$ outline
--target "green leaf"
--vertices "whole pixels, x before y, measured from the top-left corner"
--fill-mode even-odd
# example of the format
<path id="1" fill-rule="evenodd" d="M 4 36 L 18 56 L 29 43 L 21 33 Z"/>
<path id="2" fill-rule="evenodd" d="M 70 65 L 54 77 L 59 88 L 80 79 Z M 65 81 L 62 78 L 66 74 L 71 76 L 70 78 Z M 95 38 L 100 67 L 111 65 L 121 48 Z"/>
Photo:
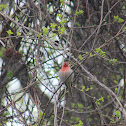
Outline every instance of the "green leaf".
<path id="1" fill-rule="evenodd" d="M 94 49 L 96 50 L 96 54 L 97 53 L 104 57 L 106 56 L 106 52 L 103 51 L 99 48 Z"/>
<path id="2" fill-rule="evenodd" d="M 83 122 L 80 120 L 78 124 L 74 125 L 75 126 L 83 126 Z"/>
<path id="3" fill-rule="evenodd" d="M 116 80 L 114 80 L 114 83 L 118 84 L 118 81 Z"/>
<path id="4" fill-rule="evenodd" d="M 58 27 L 58 31 L 61 31 L 61 27 L 59 25 Z"/>
<path id="5" fill-rule="evenodd" d="M 119 18 L 118 21 L 120 23 L 124 22 L 125 21 L 121 18 Z"/>
<path id="6" fill-rule="evenodd" d="M 2 47 L 0 49 L 0 57 L 3 57 L 3 52 L 4 54 L 5 49 L 6 48 Z"/>
<path id="7" fill-rule="evenodd" d="M 96 103 L 98 106 L 101 106 L 101 104 L 98 100 Z"/>
<path id="8" fill-rule="evenodd" d="M 118 16 L 114 16 L 114 22 L 116 22 L 120 23 L 124 22 L 124 19 L 123 19 Z"/>
<path id="9" fill-rule="evenodd" d="M 114 58 L 112 59 L 111 59 L 108 61 L 112 64 L 113 64 L 118 60 Z"/>
<path id="10" fill-rule="evenodd" d="M 54 28 L 58 25 L 54 23 L 50 23 L 50 27 L 53 29 L 56 29 Z"/>
<path id="11" fill-rule="evenodd" d="M 3 53 L 4 52 L 0 51 L 0 57 L 3 57 Z"/>
<path id="12" fill-rule="evenodd" d="M 121 114 L 119 110 L 118 109 L 115 113 L 116 118 L 117 117 L 120 117 Z"/>
<path id="13" fill-rule="evenodd" d="M 79 108 L 83 108 L 84 107 L 83 104 L 77 103 L 79 104 L 77 104 Z"/>
<path id="14" fill-rule="evenodd" d="M 115 88 L 115 95 L 117 93 L 118 89 L 119 88 Z"/>
<path id="15" fill-rule="evenodd" d="M 54 37 L 58 34 L 55 33 L 53 33 L 51 37 Z"/>
<path id="16" fill-rule="evenodd" d="M 110 119 L 110 122 L 113 123 L 114 123 L 114 121 L 111 117 Z"/>
<path id="17" fill-rule="evenodd" d="M 91 52 L 89 55 L 90 57 L 94 56 Z"/>
<path id="18" fill-rule="evenodd" d="M 75 118 L 74 120 L 75 117 L 71 116 L 69 121 L 70 123 L 74 123 Z"/>
<path id="19" fill-rule="evenodd" d="M 79 22 L 76 22 L 76 25 L 80 27 L 81 26 Z"/>
<path id="20" fill-rule="evenodd" d="M 51 70 L 49 70 L 45 72 L 48 74 L 50 74 Z"/>
<path id="21" fill-rule="evenodd" d="M 58 16 L 61 20 L 63 15 L 62 14 L 58 14 Z"/>
<path id="22" fill-rule="evenodd" d="M 45 36 L 48 32 L 48 28 L 44 27 L 43 29 L 43 33 Z"/>
<path id="23" fill-rule="evenodd" d="M 61 30 L 61 35 L 63 35 L 65 31 L 65 27 L 62 27 Z"/>
<path id="24" fill-rule="evenodd" d="M 116 37 L 117 40 L 119 40 L 119 37 Z"/>
<path id="25" fill-rule="evenodd" d="M 114 16 L 114 21 L 117 22 L 117 21 L 119 17 L 120 16 Z"/>
<path id="26" fill-rule="evenodd" d="M 64 18 L 60 21 L 59 22 L 61 25 L 62 26 L 67 22 Z"/>
<path id="27" fill-rule="evenodd" d="M 3 47 L 1 47 L 1 51 L 4 52 L 5 50 L 5 48 Z"/>
<path id="28" fill-rule="evenodd" d="M 107 22 L 104 22 L 104 24 L 107 24 Z"/>
<path id="29" fill-rule="evenodd" d="M 101 97 L 99 100 L 103 102 L 104 102 L 104 97 Z"/>
<path id="30" fill-rule="evenodd" d="M 13 34 L 13 33 L 10 28 L 7 32 L 9 36 Z"/>
<path id="31" fill-rule="evenodd" d="M 11 114 L 7 111 L 7 112 L 4 113 L 4 116 L 6 117 Z"/>
<path id="32" fill-rule="evenodd" d="M 110 95 L 107 95 L 107 99 L 110 99 Z"/>
<path id="33" fill-rule="evenodd" d="M 84 91 L 89 91 L 90 88 L 88 88 Z"/>
<path id="34" fill-rule="evenodd" d="M 66 0 L 60 0 L 60 1 L 64 6 L 64 1 Z"/>
<path id="35" fill-rule="evenodd" d="M 81 92 L 82 91 L 86 90 L 85 89 L 85 86 L 82 86 Z"/>
<path id="36" fill-rule="evenodd" d="M 58 30 L 60 35 L 63 35 L 65 31 L 65 27 L 62 27 L 58 26 Z"/>
<path id="37" fill-rule="evenodd" d="M 7 76 L 9 79 L 13 77 L 13 71 L 11 69 L 9 72 L 8 70 Z"/>
<path id="38" fill-rule="evenodd" d="M 8 5 L 2 4 L 0 6 L 0 11 L 6 8 L 7 6 L 8 8 Z"/>
<path id="39" fill-rule="evenodd" d="M 80 117 L 76 117 L 76 121 L 80 121 Z"/>
<path id="40" fill-rule="evenodd" d="M 79 60 L 82 60 L 83 59 L 82 55 L 80 55 L 78 56 Z"/>
<path id="41" fill-rule="evenodd" d="M 40 33 L 36 35 L 38 36 L 36 37 L 40 38 L 40 35 L 43 33 Z"/>
<path id="42" fill-rule="evenodd" d="M 100 48 L 96 48 L 96 52 L 98 53 L 102 50 Z"/>
<path id="43" fill-rule="evenodd" d="M 22 34 L 19 32 L 17 32 L 17 36 L 20 36 Z"/>
<path id="44" fill-rule="evenodd" d="M 37 37 L 40 38 L 40 36 L 41 35 L 37 34 Z"/>
<path id="45" fill-rule="evenodd" d="M 77 11 L 76 9 L 75 14 L 77 16 L 83 13 L 85 11 L 81 10 Z"/>

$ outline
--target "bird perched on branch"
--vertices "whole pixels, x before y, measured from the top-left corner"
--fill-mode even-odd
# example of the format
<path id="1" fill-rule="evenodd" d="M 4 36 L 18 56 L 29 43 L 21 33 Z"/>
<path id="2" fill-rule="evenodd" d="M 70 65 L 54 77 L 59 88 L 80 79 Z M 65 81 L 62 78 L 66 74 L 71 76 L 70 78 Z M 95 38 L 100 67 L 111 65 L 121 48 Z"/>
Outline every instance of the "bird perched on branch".
<path id="1" fill-rule="evenodd" d="M 59 76 L 61 80 L 61 81 L 65 83 L 66 87 L 69 91 L 72 96 L 72 93 L 71 88 L 74 76 L 73 70 L 71 69 L 68 62 L 64 62 L 63 66 L 62 67 L 59 72 Z"/>

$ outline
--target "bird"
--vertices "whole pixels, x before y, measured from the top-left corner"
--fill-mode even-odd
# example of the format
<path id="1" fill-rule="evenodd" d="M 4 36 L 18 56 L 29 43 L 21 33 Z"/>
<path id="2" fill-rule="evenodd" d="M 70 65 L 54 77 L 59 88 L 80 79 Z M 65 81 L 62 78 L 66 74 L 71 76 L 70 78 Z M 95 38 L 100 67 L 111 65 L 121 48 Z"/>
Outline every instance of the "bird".
<path id="1" fill-rule="evenodd" d="M 59 77 L 64 84 L 65 82 L 66 88 L 66 90 L 67 88 L 72 96 L 72 93 L 71 88 L 74 76 L 73 70 L 70 68 L 69 63 L 70 62 L 64 62 L 61 69 L 59 71 Z"/>

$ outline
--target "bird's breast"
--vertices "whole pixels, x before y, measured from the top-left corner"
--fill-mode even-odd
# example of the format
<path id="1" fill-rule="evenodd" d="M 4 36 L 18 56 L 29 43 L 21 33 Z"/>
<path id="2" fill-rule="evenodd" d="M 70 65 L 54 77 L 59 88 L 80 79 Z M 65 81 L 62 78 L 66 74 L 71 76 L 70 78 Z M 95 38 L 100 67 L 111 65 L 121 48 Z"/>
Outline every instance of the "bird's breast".
<path id="1" fill-rule="evenodd" d="M 71 76 L 70 76 L 72 72 L 72 70 L 71 69 L 63 71 L 61 70 L 59 71 L 59 77 L 60 77 L 61 81 L 65 82 L 64 81 L 67 81 L 68 82 L 71 81 Z M 68 79 L 66 80 L 66 79 Z M 69 76 L 70 76 L 70 77 Z M 69 77 L 69 78 L 68 77 Z"/>

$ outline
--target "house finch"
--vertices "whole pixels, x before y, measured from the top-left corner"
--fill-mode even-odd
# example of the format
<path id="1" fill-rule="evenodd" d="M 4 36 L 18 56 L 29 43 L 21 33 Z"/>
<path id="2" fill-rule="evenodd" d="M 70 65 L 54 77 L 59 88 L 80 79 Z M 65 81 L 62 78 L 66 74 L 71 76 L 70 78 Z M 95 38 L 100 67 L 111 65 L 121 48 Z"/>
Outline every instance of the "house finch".
<path id="1" fill-rule="evenodd" d="M 61 80 L 61 81 L 65 83 L 66 87 L 69 91 L 72 96 L 71 88 L 71 85 L 73 81 L 74 76 L 73 71 L 69 66 L 69 63 L 68 62 L 64 62 L 63 66 L 62 67 L 59 72 L 59 76 Z"/>

